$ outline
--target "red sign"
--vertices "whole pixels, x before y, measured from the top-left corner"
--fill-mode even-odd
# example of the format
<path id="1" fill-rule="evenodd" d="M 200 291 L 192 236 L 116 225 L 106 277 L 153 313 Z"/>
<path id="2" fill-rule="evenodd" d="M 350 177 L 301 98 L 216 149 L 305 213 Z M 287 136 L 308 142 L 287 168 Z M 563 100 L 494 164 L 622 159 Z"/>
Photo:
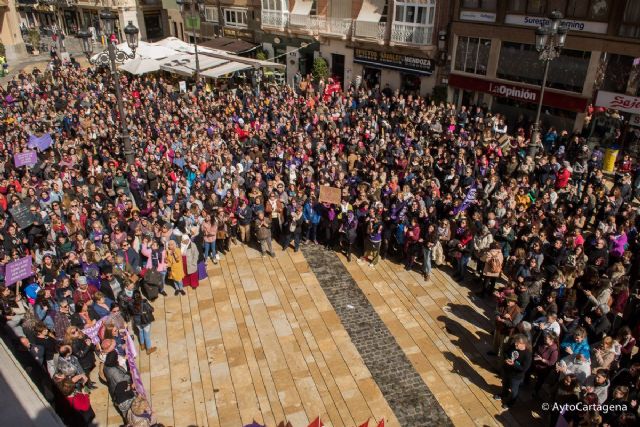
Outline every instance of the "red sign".
<path id="1" fill-rule="evenodd" d="M 514 99 L 519 101 L 537 104 L 540 98 L 540 89 L 516 84 L 489 80 L 455 74 L 450 74 L 448 81 L 450 86 L 467 90 L 484 92 L 499 97 Z M 542 105 L 580 113 L 585 112 L 589 102 L 587 98 L 555 92 L 546 88 Z"/>

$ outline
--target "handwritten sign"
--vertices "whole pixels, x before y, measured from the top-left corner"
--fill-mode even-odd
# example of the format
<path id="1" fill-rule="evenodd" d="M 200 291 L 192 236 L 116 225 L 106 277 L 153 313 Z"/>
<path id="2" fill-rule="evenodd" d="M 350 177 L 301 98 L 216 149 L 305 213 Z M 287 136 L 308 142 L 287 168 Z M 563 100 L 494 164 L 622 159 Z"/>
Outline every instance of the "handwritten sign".
<path id="1" fill-rule="evenodd" d="M 27 228 L 33 224 L 33 217 L 30 212 L 28 204 L 23 203 L 13 208 L 10 208 L 9 211 L 15 221 L 20 229 L 24 229 Z"/>
<path id="2" fill-rule="evenodd" d="M 30 135 L 27 146 L 31 149 L 38 149 L 39 151 L 43 151 L 51 147 L 53 140 L 50 134 L 46 133 L 40 136 Z"/>
<path id="3" fill-rule="evenodd" d="M 338 188 L 327 186 L 320 186 L 319 201 L 322 203 L 328 203 L 338 205 L 341 203 L 341 190 Z"/>
<path id="4" fill-rule="evenodd" d="M 30 167 L 36 164 L 38 160 L 36 151 L 25 151 L 27 152 L 18 153 L 14 155 L 14 164 L 16 168 L 24 166 Z"/>
<path id="5" fill-rule="evenodd" d="M 27 256 L 6 264 L 5 271 L 5 285 L 10 285 L 27 278 L 33 276 L 32 267 L 32 256 Z"/>

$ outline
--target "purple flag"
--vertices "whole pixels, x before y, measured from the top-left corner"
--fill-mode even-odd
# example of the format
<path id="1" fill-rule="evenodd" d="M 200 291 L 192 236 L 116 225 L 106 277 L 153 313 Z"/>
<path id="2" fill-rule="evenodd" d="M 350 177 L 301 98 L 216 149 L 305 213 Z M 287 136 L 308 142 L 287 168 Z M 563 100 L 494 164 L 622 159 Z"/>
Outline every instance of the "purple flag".
<path id="1" fill-rule="evenodd" d="M 28 148 L 33 149 L 38 149 L 39 151 L 43 151 L 51 147 L 53 143 L 53 139 L 49 133 L 46 133 L 38 137 L 38 136 L 34 135 L 29 135 Z"/>
<path id="2" fill-rule="evenodd" d="M 475 201 L 476 195 L 476 183 L 474 182 L 469 189 L 463 201 L 459 206 L 454 209 L 453 214 L 456 215 L 462 212 L 468 208 L 473 201 Z"/>
<path id="3" fill-rule="evenodd" d="M 16 168 L 24 166 L 30 167 L 36 164 L 38 159 L 36 151 L 25 151 L 25 152 L 14 154 L 14 164 Z"/>
<path id="4" fill-rule="evenodd" d="M 5 285 L 10 285 L 27 278 L 33 276 L 32 267 L 32 256 L 27 256 L 14 261 L 10 262 L 6 264 L 5 271 Z"/>
<path id="5" fill-rule="evenodd" d="M 245 427 L 265 427 L 265 426 L 260 424 L 254 420 L 253 422 L 244 426 Z"/>

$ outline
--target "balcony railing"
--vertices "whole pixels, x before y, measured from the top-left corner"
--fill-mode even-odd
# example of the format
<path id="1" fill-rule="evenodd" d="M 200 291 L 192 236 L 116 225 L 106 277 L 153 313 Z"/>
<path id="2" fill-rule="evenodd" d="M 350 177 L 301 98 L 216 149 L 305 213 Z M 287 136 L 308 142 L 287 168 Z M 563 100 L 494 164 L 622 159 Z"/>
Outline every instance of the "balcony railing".
<path id="1" fill-rule="evenodd" d="M 433 27 L 429 27 L 394 23 L 392 27 L 391 36 L 391 41 L 397 43 L 423 45 L 431 45 L 432 41 Z"/>
<path id="2" fill-rule="evenodd" d="M 360 38 L 375 39 L 379 41 L 379 43 L 383 43 L 384 41 L 387 25 L 387 23 L 381 22 L 372 22 L 354 20 L 353 25 L 353 38 Z"/>
<path id="3" fill-rule="evenodd" d="M 340 37 L 345 38 L 350 34 L 352 24 L 352 20 L 348 18 L 334 18 L 318 17 L 319 32 L 323 34 L 342 36 Z"/>
<path id="4" fill-rule="evenodd" d="M 318 33 L 319 23 L 318 17 L 314 15 L 290 14 L 289 17 L 289 27 L 300 27 L 308 31 L 309 33 L 316 34 Z"/>
<path id="5" fill-rule="evenodd" d="M 261 15 L 261 23 L 262 27 L 268 27 L 282 29 L 287 26 L 289 20 L 289 16 L 288 12 L 276 11 L 262 10 Z"/>

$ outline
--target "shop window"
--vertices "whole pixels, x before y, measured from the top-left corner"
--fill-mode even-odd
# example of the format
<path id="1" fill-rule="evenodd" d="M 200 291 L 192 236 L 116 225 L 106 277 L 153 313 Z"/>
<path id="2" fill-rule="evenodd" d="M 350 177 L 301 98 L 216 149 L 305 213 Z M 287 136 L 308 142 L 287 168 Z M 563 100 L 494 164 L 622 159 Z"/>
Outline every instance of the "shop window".
<path id="1" fill-rule="evenodd" d="M 539 55 L 533 45 L 508 42 L 503 42 L 501 48 L 497 76 L 503 79 L 537 85 L 541 84 L 544 71 L 544 62 L 539 59 Z M 564 49 L 559 57 L 551 61 L 547 83 L 547 87 L 575 92 L 582 92 L 588 68 L 591 52 Z"/>
<path id="2" fill-rule="evenodd" d="M 413 74 L 401 73 L 401 79 L 402 85 L 401 90 L 406 93 L 410 93 L 419 94 L 421 87 L 421 80 L 419 76 Z"/>
<path id="3" fill-rule="evenodd" d="M 245 28 L 247 27 L 247 9 L 225 9 L 225 25 L 230 27 Z"/>
<path id="4" fill-rule="evenodd" d="M 467 9 L 471 9 L 491 11 L 495 11 L 497 4 L 497 0 L 462 0 L 462 8 Z"/>
<path id="5" fill-rule="evenodd" d="M 618 93 L 626 93 L 627 91 L 633 68 L 633 64 L 634 58 L 630 56 L 606 53 L 606 66 L 604 74 L 604 78 L 600 87 L 601 90 Z"/>
<path id="6" fill-rule="evenodd" d="M 491 40 L 471 37 L 459 37 L 456 53 L 454 68 L 457 70 L 475 74 L 486 75 L 489 59 L 489 55 L 491 47 Z"/>
<path id="7" fill-rule="evenodd" d="M 509 12 L 522 13 L 526 13 L 527 8 L 526 5 L 527 1 L 525 0 L 509 0 L 508 5 L 508 10 Z"/>
<path id="8" fill-rule="evenodd" d="M 640 1 L 636 0 L 627 0 L 626 6 L 624 12 L 622 25 L 620 26 L 619 35 L 625 37 L 640 38 Z"/>
<path id="9" fill-rule="evenodd" d="M 527 13 L 529 14 L 540 15 L 545 14 L 545 5 L 546 1 L 544 0 L 528 0 L 527 5 Z"/>

